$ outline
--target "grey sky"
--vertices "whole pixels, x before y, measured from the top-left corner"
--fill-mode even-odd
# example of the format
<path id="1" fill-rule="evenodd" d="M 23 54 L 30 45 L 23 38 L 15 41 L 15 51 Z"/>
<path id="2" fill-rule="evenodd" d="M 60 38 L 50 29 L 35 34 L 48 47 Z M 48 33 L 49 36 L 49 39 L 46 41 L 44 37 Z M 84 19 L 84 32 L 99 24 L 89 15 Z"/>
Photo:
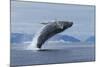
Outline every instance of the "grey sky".
<path id="1" fill-rule="evenodd" d="M 74 23 L 74 25 L 70 28 L 62 33 L 60 34 L 64 34 L 73 36 L 79 39 L 83 40 L 87 38 L 92 35 L 94 35 L 94 31 L 95 17 L 95 6 L 91 5 L 93 6 L 88 6 L 74 5 L 70 5 L 54 4 L 42 3 L 26 2 L 12 1 L 11 4 L 11 22 L 12 32 L 16 32 L 27 33 L 31 34 L 36 32 L 44 25 L 39 24 L 42 22 L 50 21 L 55 19 L 60 20 L 64 20 L 73 21 Z"/>

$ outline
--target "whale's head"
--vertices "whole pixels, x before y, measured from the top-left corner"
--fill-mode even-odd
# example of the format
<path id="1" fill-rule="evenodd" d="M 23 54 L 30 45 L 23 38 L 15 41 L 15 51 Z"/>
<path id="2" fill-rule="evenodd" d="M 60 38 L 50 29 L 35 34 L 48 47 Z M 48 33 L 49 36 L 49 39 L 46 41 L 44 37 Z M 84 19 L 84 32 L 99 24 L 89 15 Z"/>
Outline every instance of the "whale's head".
<path id="1" fill-rule="evenodd" d="M 60 21 L 56 22 L 58 28 L 64 30 L 72 26 L 73 24 L 73 22 L 65 21 Z"/>

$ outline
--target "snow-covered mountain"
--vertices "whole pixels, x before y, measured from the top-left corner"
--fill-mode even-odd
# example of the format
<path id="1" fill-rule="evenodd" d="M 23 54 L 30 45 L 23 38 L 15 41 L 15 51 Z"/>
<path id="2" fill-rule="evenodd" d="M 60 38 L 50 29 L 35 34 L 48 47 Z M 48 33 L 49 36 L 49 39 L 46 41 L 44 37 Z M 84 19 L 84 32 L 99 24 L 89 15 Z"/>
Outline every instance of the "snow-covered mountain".
<path id="1" fill-rule="evenodd" d="M 32 41 L 32 40 L 34 36 L 33 34 L 29 34 L 17 33 L 11 33 L 11 43 L 21 43 L 25 42 Z M 72 42 L 80 42 L 80 40 L 74 37 L 66 35 L 55 35 L 55 36 L 49 39 L 49 41 L 59 41 Z"/>
<path id="2" fill-rule="evenodd" d="M 89 36 L 91 37 L 87 38 L 86 42 L 95 42 L 95 36 Z"/>

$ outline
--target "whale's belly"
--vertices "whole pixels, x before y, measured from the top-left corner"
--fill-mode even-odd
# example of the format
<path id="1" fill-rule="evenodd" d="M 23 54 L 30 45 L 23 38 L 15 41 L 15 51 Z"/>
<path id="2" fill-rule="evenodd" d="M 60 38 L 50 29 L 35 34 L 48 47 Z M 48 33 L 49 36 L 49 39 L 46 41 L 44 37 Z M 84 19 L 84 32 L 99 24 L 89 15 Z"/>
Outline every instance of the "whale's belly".
<path id="1" fill-rule="evenodd" d="M 40 46 L 41 45 L 47 40 L 56 34 L 62 31 L 58 28 L 57 27 L 56 25 L 48 25 L 46 26 L 45 26 L 43 30 L 41 32 L 39 37 L 38 38 L 38 44 L 36 45 Z"/>

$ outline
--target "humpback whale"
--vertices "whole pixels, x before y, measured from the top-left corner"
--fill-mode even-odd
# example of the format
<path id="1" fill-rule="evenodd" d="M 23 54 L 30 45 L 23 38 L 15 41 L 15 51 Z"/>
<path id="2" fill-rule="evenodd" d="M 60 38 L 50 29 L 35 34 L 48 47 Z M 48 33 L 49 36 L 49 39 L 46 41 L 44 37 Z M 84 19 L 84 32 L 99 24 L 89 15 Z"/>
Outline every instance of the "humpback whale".
<path id="1" fill-rule="evenodd" d="M 65 21 L 53 21 L 55 22 L 44 23 L 42 23 L 46 25 L 40 29 L 38 33 L 36 33 L 35 37 L 34 37 L 32 42 L 30 46 L 33 50 L 34 47 L 35 48 L 39 49 L 37 50 L 41 49 L 42 46 L 48 39 L 57 34 L 64 31 L 66 29 L 70 28 L 73 24 L 73 22 Z M 33 48 L 32 48 L 32 47 L 33 47 Z"/>

